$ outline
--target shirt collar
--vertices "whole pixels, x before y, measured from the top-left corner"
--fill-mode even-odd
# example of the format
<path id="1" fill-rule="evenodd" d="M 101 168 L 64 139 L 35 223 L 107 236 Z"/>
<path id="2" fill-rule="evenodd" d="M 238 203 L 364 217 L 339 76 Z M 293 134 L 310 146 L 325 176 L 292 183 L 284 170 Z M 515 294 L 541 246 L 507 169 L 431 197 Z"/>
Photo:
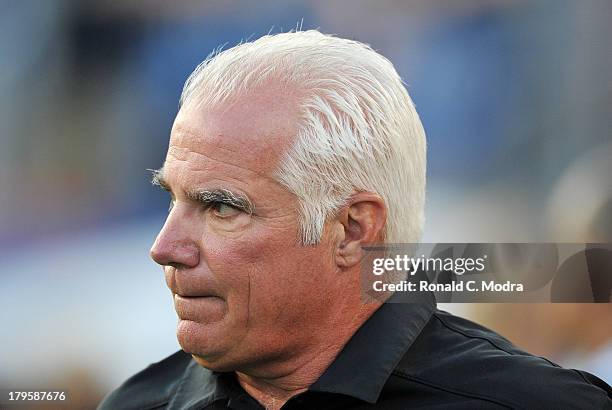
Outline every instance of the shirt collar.
<path id="1" fill-rule="evenodd" d="M 217 400 L 229 398 L 231 383 L 225 381 L 226 374 L 214 372 L 199 365 L 196 361 L 192 359 L 187 366 L 176 391 L 168 404 L 168 410 L 179 409 L 191 409 L 200 408 Z"/>
<path id="2" fill-rule="evenodd" d="M 341 394 L 357 398 L 370 403 L 375 403 L 387 380 L 401 359 L 417 337 L 435 310 L 435 299 L 432 293 L 420 292 L 409 300 L 400 294 L 395 294 L 374 313 L 356 332 L 333 362 L 316 382 L 310 386 L 309 391 Z M 228 399 L 238 388 L 233 374 L 214 372 L 199 365 L 193 359 L 187 367 L 177 389 L 168 406 L 168 410 L 200 408 L 217 400 Z"/>
<path id="3" fill-rule="evenodd" d="M 395 294 L 374 313 L 355 333 L 334 361 L 317 381 L 308 389 L 312 391 L 338 393 L 354 397 L 375 404 L 388 378 L 431 317 L 436 307 L 434 295 L 427 292 L 418 292 L 409 300 L 405 300 L 405 294 Z"/>

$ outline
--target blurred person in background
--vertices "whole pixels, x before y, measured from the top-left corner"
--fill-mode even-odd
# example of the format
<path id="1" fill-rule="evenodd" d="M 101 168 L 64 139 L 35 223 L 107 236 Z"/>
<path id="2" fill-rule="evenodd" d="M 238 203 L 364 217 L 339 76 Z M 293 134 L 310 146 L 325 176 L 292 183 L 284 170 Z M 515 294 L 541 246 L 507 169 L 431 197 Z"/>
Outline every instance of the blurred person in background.
<path id="1" fill-rule="evenodd" d="M 596 374 L 609 384 L 612 383 L 612 304 L 610 304 L 612 290 L 609 279 L 607 287 L 600 286 L 603 293 L 601 297 L 603 303 L 523 304 L 480 304 L 473 314 L 473 319 L 498 331 L 518 346 L 535 354 L 547 357 L 565 366 L 587 370 Z M 602 244 L 612 244 L 612 179 L 612 143 L 604 143 L 588 151 L 569 164 L 555 184 L 546 210 L 548 230 L 551 236 L 560 240 Z M 608 279 L 612 273 L 607 271 Z"/>
<path id="2" fill-rule="evenodd" d="M 308 31 L 265 36 L 214 55 L 199 66 L 186 82 L 164 166 L 154 174 L 153 182 L 171 193 L 170 213 L 150 252 L 153 259 L 163 267 L 179 319 L 177 335 L 182 350 L 132 377 L 100 403 L 100 409 L 134 408 L 209 409 L 372 408 L 603 408 L 610 405 L 610 386 L 587 372 L 567 370 L 517 349 L 510 342 L 486 328 L 436 309 L 432 294 L 417 304 L 361 302 L 360 265 L 364 246 L 382 243 L 412 243 L 420 240 L 423 223 L 425 183 L 425 135 L 415 108 L 391 62 L 364 44 Z"/>

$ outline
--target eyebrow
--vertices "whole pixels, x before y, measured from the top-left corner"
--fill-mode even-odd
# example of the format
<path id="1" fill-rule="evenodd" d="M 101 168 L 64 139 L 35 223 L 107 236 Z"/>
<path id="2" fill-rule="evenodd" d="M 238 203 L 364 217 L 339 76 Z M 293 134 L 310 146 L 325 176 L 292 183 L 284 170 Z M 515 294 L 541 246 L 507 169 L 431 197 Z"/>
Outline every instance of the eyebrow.
<path id="1" fill-rule="evenodd" d="M 146 170 L 151 172 L 151 181 L 150 181 L 152 185 L 161 187 L 163 189 L 169 191 L 171 191 L 169 184 L 165 180 L 163 175 L 164 171 L 163 166 L 162 168 L 156 169 L 148 169 Z"/>
<path id="2" fill-rule="evenodd" d="M 228 189 L 220 188 L 215 189 L 193 189 L 185 192 L 186 197 L 191 200 L 205 205 L 209 205 L 213 203 L 221 203 L 229 205 L 242 211 L 249 214 L 253 214 L 254 210 L 254 206 L 247 196 L 235 193 Z M 167 191 L 172 192 L 170 185 L 164 178 L 164 170 L 163 167 L 157 170 L 147 169 L 152 172 L 151 185 L 158 186 Z"/>

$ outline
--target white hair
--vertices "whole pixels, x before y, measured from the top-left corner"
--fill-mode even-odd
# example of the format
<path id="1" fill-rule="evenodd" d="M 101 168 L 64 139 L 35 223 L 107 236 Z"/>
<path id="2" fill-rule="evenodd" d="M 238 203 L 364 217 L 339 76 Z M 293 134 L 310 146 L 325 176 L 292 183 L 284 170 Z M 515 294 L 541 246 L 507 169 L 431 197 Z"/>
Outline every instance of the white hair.
<path id="1" fill-rule="evenodd" d="M 300 96 L 301 120 L 295 142 L 282 157 L 275 178 L 299 199 L 301 220 L 301 239 L 304 246 L 320 242 L 326 220 L 344 205 L 353 193 L 362 191 L 376 193 L 384 200 L 387 208 L 387 220 L 384 232 L 385 243 L 412 243 L 420 241 L 424 216 L 426 152 L 425 133 L 415 108 L 398 74 L 390 61 L 363 43 L 339 38 L 310 30 L 264 36 L 252 42 L 243 43 L 225 51 L 216 51 L 197 67 L 187 80 L 181 98 L 181 104 L 197 96 L 198 103 L 209 105 L 233 99 L 270 81 L 296 91 Z"/>

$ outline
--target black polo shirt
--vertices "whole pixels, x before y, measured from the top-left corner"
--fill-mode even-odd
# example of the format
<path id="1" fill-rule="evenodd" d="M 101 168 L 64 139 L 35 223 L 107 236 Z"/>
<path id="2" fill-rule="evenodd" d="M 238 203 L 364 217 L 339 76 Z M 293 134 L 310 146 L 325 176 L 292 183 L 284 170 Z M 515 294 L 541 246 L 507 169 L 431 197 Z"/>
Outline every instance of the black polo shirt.
<path id="1" fill-rule="evenodd" d="M 586 372 L 564 369 L 545 359 L 531 355 L 518 349 L 501 336 L 477 324 L 436 309 L 433 298 L 418 304 L 386 303 L 357 331 L 327 370 L 307 391 L 292 397 L 282 409 L 567 409 L 595 409 L 612 408 L 611 389 L 605 382 Z M 232 373 L 217 373 L 201 367 L 186 353 L 180 351 L 135 375 L 106 397 L 99 408 L 105 409 L 260 409 L 264 408 L 240 387 Z"/>

